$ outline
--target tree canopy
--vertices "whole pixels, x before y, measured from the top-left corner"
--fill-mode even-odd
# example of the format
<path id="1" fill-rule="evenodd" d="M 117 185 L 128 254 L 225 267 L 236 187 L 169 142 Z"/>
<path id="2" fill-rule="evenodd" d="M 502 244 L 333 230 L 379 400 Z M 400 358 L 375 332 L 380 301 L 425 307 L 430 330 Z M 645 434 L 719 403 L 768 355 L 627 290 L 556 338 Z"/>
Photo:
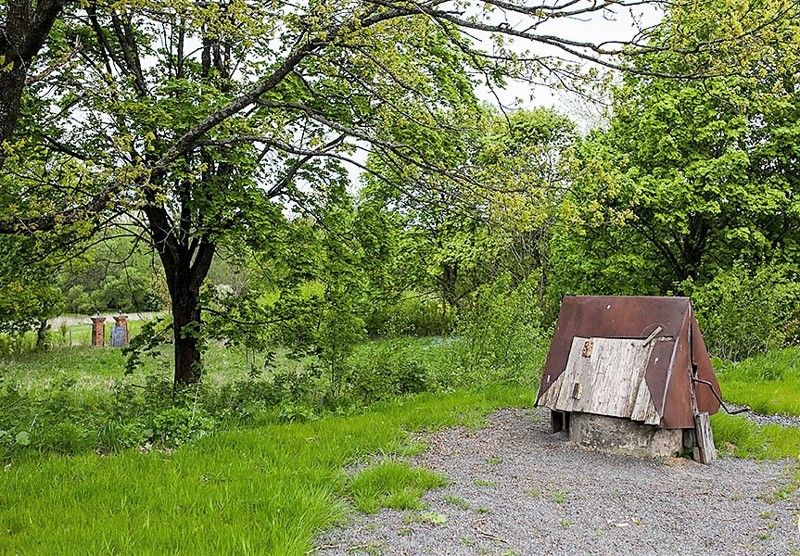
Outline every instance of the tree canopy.
<path id="1" fill-rule="evenodd" d="M 723 246 L 761 256 L 794 229 L 794 202 L 786 193 L 793 187 L 795 91 L 791 86 L 794 51 L 785 51 L 796 31 L 790 22 L 795 5 L 780 1 L 758 10 L 734 3 L 734 18 L 721 18 L 729 3 L 717 2 L 700 11 L 693 2 L 671 4 L 664 24 L 625 39 L 596 44 L 550 32 L 555 20 L 605 14 L 650 3 L 638 0 L 604 3 L 582 0 L 541 4 L 480 0 L 452 5 L 438 1 L 321 1 L 257 4 L 236 0 L 200 3 L 171 0 L 72 3 L 55 0 L 10 0 L 1 4 L 0 155 L 0 233 L 32 236 L 37 242 L 76 245 L 110 225 L 151 246 L 160 259 L 170 299 L 177 385 L 194 382 L 201 376 L 202 289 L 216 255 L 245 249 L 290 251 L 286 241 L 302 229 L 290 221 L 301 216 L 346 236 L 371 225 L 395 223 L 400 238 L 423 232 L 429 243 L 416 250 L 418 276 L 436 284 L 446 305 L 454 306 L 488 279 L 509 271 L 521 282 L 537 271 L 542 300 L 550 275 L 548 247 L 560 215 L 572 213 L 583 222 L 604 218 L 634 226 L 653 249 L 643 253 L 632 236 L 599 235 L 607 245 L 633 244 L 622 259 L 662 277 L 656 289 L 704 276 L 708 252 L 722 254 Z M 567 177 L 576 133 L 570 121 L 549 111 L 498 114 L 484 108 L 475 96 L 476 86 L 502 87 L 509 78 L 579 90 L 597 71 L 580 66 L 586 61 L 629 74 L 617 95 L 611 129 L 576 146 L 578 175 Z M 345 267 L 320 266 L 327 275 L 323 299 L 345 313 L 351 300 L 342 295 L 369 277 L 348 275 Z M 362 171 L 375 206 L 350 222 L 346 183 L 354 167 Z M 324 240 L 313 245 L 337 260 L 356 255 Z M 785 209 L 786 223 L 770 221 L 770 210 Z M 574 238 L 563 244 L 575 246 L 562 263 L 581 251 Z M 678 122 L 681 133 L 664 133 L 664 125 Z M 769 176 L 769 192 L 764 195 L 759 177 Z M 735 72 L 719 65 L 720 58 L 735 63 Z M 764 74 L 761 58 L 777 66 Z"/>

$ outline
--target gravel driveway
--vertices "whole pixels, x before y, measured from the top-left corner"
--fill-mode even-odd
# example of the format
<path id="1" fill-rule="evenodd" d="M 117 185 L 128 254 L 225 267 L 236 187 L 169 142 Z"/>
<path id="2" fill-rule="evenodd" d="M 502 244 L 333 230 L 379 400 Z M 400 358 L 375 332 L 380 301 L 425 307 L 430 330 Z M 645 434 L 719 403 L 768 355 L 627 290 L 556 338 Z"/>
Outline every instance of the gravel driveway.
<path id="1" fill-rule="evenodd" d="M 775 494 L 787 484 L 797 462 L 761 462 L 724 458 L 707 467 L 684 459 L 657 461 L 601 454 L 566 444 L 561 435 L 549 435 L 543 410 L 502 410 L 490 416 L 488 427 L 479 430 L 449 429 L 428 436 L 429 450 L 412 461 L 448 476 L 449 486 L 425 495 L 425 512 L 384 511 L 370 516 L 355 514 L 350 524 L 318 539 L 318 554 L 454 555 L 671 555 L 763 555 L 800 556 L 800 500 L 797 493 L 782 497 Z"/>

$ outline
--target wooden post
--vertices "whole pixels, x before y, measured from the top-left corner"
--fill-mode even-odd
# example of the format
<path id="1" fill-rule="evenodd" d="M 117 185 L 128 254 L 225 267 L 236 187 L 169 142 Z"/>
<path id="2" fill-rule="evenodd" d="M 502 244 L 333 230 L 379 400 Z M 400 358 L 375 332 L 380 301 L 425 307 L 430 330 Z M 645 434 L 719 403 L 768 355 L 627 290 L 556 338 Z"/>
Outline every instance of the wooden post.
<path id="1" fill-rule="evenodd" d="M 708 413 L 704 413 L 695 414 L 695 431 L 698 451 L 699 461 L 704 464 L 711 464 L 717 457 Z"/>
<path id="2" fill-rule="evenodd" d="M 689 370 L 691 403 L 695 423 L 694 438 L 696 446 L 692 451 L 692 456 L 694 460 L 704 464 L 710 464 L 717 458 L 709 416 L 707 412 L 700 413 L 698 407 L 696 393 L 697 366 L 693 362 Z M 692 332 L 693 328 L 689 326 L 688 345 L 692 346 Z"/>

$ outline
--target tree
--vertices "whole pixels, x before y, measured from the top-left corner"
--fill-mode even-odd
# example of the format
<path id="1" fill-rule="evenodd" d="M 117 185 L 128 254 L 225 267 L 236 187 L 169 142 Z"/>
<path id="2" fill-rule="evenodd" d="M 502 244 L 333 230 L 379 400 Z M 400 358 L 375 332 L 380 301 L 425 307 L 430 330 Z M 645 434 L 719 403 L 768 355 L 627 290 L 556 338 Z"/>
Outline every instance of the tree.
<path id="1" fill-rule="evenodd" d="M 30 74 L 29 69 L 45 43 L 52 27 L 68 0 L 8 0 L 0 5 L 0 68 L 0 144 L 10 139 L 19 119 L 21 98 L 26 84 L 39 78 L 37 74 Z M 0 168 L 4 157 L 0 150 Z"/>
<path id="2" fill-rule="evenodd" d="M 570 211 L 585 222 L 580 235 L 568 224 L 557 246 L 568 291 L 588 288 L 616 293 L 688 293 L 694 284 L 704 284 L 736 263 L 753 267 L 796 260 L 800 226 L 800 181 L 794 169 L 800 154 L 800 102 L 797 67 L 798 19 L 779 19 L 789 4 L 780 1 L 756 4 L 719 0 L 692 11 L 673 9 L 656 43 L 670 49 L 636 59 L 635 66 L 665 72 L 680 71 L 690 65 L 714 68 L 720 74 L 703 80 L 674 80 L 630 74 L 616 93 L 609 130 L 596 133 L 581 145 Z M 730 40 L 752 21 L 779 21 L 757 40 L 744 39 L 737 45 Z M 676 56 L 671 49 L 678 42 L 682 48 L 715 41 L 727 45 L 711 55 Z"/>
<path id="3" fill-rule="evenodd" d="M 422 287 L 426 284 L 440 294 L 443 306 L 456 307 L 481 286 L 508 272 L 514 277 L 514 283 L 524 282 L 534 271 L 540 275 L 540 300 L 544 299 L 547 271 L 547 247 L 551 225 L 560 201 L 569 187 L 562 157 L 574 140 L 574 124 L 567 118 L 549 109 L 515 110 L 503 115 L 486 107 L 474 107 L 473 118 L 479 125 L 452 129 L 444 151 L 435 155 L 453 167 L 462 168 L 469 179 L 459 183 L 434 175 L 421 177 L 405 172 L 392 171 L 401 166 L 397 162 L 376 156 L 371 162 L 382 178 L 391 175 L 390 179 L 372 179 L 365 196 L 396 216 L 411 238 L 412 248 L 403 265 L 411 281 Z M 419 269 L 411 275 L 409 269 Z"/>
<path id="4" fill-rule="evenodd" d="M 233 11 L 244 7 L 232 3 L 226 10 L 192 7 L 180 16 L 168 11 L 157 16 L 87 10 L 87 25 L 73 30 L 82 36 L 85 56 L 96 63 L 70 68 L 53 78 L 60 92 L 50 103 L 85 113 L 83 120 L 66 126 L 48 120 L 42 108 L 38 125 L 51 131 L 46 144 L 40 145 L 38 166 L 31 164 L 31 157 L 9 159 L 9 163 L 35 195 L 21 199 L 28 214 L 46 202 L 54 208 L 72 203 L 76 197 L 91 205 L 114 191 L 116 205 L 105 208 L 103 217 L 139 236 L 143 231 L 161 259 L 170 295 L 175 348 L 176 384 L 193 382 L 200 377 L 200 290 L 219 244 L 257 236 L 280 220 L 286 203 L 313 209 L 315 189 L 323 189 L 341 171 L 339 160 L 350 147 L 340 148 L 348 134 L 363 138 L 377 119 L 393 117 L 401 98 L 450 103 L 471 90 L 461 71 L 462 58 L 455 56 L 441 60 L 433 49 L 446 47 L 446 39 L 431 40 L 432 26 L 425 20 L 402 19 L 368 32 L 364 29 L 381 23 L 385 16 L 368 9 L 344 20 L 342 29 L 364 41 L 355 48 L 325 40 L 329 48 L 304 62 L 285 60 L 266 94 L 259 93 L 246 102 L 254 105 L 246 117 L 230 118 L 211 135 L 199 141 L 168 166 L 159 165 L 185 137 L 207 121 L 206 114 L 216 106 L 224 105 L 244 87 L 236 78 L 257 72 L 268 61 L 253 55 L 254 50 L 269 55 L 270 42 L 257 34 L 270 12 L 246 9 L 250 27 L 234 20 Z M 402 89 L 380 75 L 381 68 L 402 65 L 395 55 L 379 47 L 384 42 L 399 42 L 401 35 L 419 63 L 402 78 L 413 81 L 420 91 Z M 198 58 L 189 58 L 186 44 L 193 36 L 202 44 Z M 62 173 L 55 184 L 50 176 L 52 167 L 59 167 Z M 296 31 L 303 37 L 308 22 L 298 22 Z M 144 56 L 152 56 L 153 67 L 145 71 Z M 444 87 L 453 88 L 449 101 Z M 158 43 L 173 46 L 159 51 Z"/>
<path id="5" fill-rule="evenodd" d="M 37 329 L 37 348 L 44 348 L 46 344 L 47 319 L 58 314 L 63 305 L 63 298 L 59 289 L 53 278 L 52 267 L 45 261 L 31 265 L 30 257 L 32 250 L 32 241 L 11 237 L 1 237 L 0 242 L 0 272 L 0 301 L 0 332 L 13 335 L 21 335 L 32 329 Z M 11 273 L 4 272 L 7 269 L 14 269 Z"/>
<path id="6" fill-rule="evenodd" d="M 78 54 L 66 64 L 54 64 L 27 89 L 25 132 L 14 145 L 7 145 L 2 180 L 3 196 L 10 201 L 0 224 L 0 232 L 21 234 L 70 227 L 80 236 L 113 222 L 148 240 L 160 256 L 170 294 L 175 348 L 175 382 L 182 385 L 200 379 L 201 316 L 200 291 L 218 246 L 257 236 L 280 219 L 286 206 L 301 206 L 314 200 L 308 191 L 323 188 L 357 149 L 390 154 L 409 168 L 459 181 L 463 177 L 431 156 L 426 140 L 443 138 L 447 128 L 437 115 L 452 113 L 470 95 L 477 75 L 492 85 L 511 75 L 535 81 L 572 82 L 581 75 L 577 64 L 563 60 L 563 53 L 617 68 L 612 56 L 626 46 L 643 46 L 643 42 L 596 45 L 551 35 L 539 27 L 555 18 L 606 12 L 643 3 L 639 0 L 609 4 L 586 1 L 527 6 L 488 0 L 453 9 L 440 2 L 310 2 L 306 5 L 258 5 L 236 0 L 198 4 L 150 0 L 144 2 L 76 5 L 53 38 L 62 46 L 79 43 Z M 536 55 L 511 48 L 503 39 L 515 38 L 548 48 L 552 54 Z M 463 31 L 495 36 L 491 54 L 464 37 Z M 5 113 L 11 114 L 22 93 L 18 86 L 3 99 Z M 481 7 L 506 14 L 506 18 L 477 17 Z M 11 3 L 3 13 L 8 30 L 13 11 Z M 27 52 L 35 56 L 38 39 Z M 12 116 L 9 130 L 21 120 Z"/>

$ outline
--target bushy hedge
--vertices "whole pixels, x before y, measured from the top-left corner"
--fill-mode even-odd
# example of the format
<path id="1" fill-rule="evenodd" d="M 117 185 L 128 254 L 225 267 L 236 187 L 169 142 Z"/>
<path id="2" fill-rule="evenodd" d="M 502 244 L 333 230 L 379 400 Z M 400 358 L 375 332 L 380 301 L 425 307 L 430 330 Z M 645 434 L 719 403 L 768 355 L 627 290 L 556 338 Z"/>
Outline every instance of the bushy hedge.
<path id="1" fill-rule="evenodd" d="M 722 359 L 735 361 L 788 345 L 796 345 L 800 340 L 800 281 L 792 269 L 785 266 L 774 265 L 763 267 L 753 273 L 742 267 L 735 267 L 719 274 L 710 282 L 700 287 L 688 287 L 707 346 L 711 354 Z"/>
<path id="2" fill-rule="evenodd" d="M 146 449 L 153 447 L 174 447 L 205 434 L 217 425 L 220 415 L 214 415 L 196 392 L 181 392 L 173 397 L 171 384 L 167 380 L 149 376 L 144 385 L 121 381 L 114 386 L 110 394 L 75 390 L 73 380 L 63 379 L 42 390 L 27 391 L 7 383 L 0 383 L 0 457 L 6 461 L 19 454 L 32 452 L 70 454 L 92 451 L 106 453 L 136 446 Z"/>
<path id="3" fill-rule="evenodd" d="M 269 423 L 315 419 L 326 414 L 348 414 L 360 411 L 373 402 L 423 392 L 447 391 L 458 388 L 475 388 L 500 381 L 535 384 L 539 374 L 536 364 L 518 366 L 523 359 L 506 355 L 531 350 L 530 360 L 541 358 L 542 346 L 535 343 L 518 346 L 499 344 L 497 355 L 475 360 L 475 344 L 465 337 L 397 338 L 367 342 L 357 347 L 344 366 L 344 380 L 335 380 L 312 359 L 299 364 L 282 366 L 263 374 L 218 385 L 210 381 L 173 394 L 171 382 L 164 375 L 122 379 L 115 382 L 110 393 L 75 389 L 73 380 L 59 380 L 45 388 L 25 390 L 12 383 L 0 381 L 0 459 L 6 461 L 22 456 L 40 453 L 74 454 L 89 451 L 108 453 L 134 447 L 145 449 L 171 449 L 221 428 L 257 426 Z"/>

